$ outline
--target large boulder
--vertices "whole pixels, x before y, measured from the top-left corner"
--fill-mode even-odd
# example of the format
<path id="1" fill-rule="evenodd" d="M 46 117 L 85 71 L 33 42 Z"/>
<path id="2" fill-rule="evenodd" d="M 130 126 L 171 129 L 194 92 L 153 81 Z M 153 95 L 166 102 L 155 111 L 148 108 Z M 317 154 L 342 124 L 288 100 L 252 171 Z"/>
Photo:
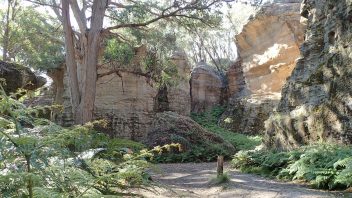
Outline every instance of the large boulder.
<path id="1" fill-rule="evenodd" d="M 0 78 L 4 78 L 6 82 L 6 86 L 4 86 L 4 89 L 6 93 L 14 93 L 18 90 L 16 89 L 22 88 L 28 90 L 34 90 L 38 88 L 43 86 L 46 82 L 46 79 L 43 77 L 35 75 L 29 68 L 13 63 L 3 62 L 5 61 L 0 61 Z"/>
<path id="2" fill-rule="evenodd" d="M 205 111 L 210 109 L 215 106 L 217 106 L 222 103 L 223 97 L 223 91 L 225 87 L 223 81 L 222 77 L 211 67 L 204 62 L 200 62 L 192 71 L 190 84 L 191 84 L 192 111 L 196 113 Z"/>
<path id="3" fill-rule="evenodd" d="M 235 149 L 232 145 L 223 139 L 219 136 L 210 132 L 203 128 L 197 123 L 189 117 L 180 115 L 174 112 L 164 112 L 156 114 L 152 126 L 148 132 L 146 139 L 142 142 L 151 147 L 159 145 L 163 145 L 173 143 L 180 143 L 185 151 L 186 150 L 190 149 L 195 145 L 207 145 L 220 144 L 221 148 L 229 153 L 234 153 Z"/>
<path id="4" fill-rule="evenodd" d="M 301 15 L 306 18 L 308 24 L 304 43 L 301 48 L 301 53 L 303 57 L 299 60 L 291 76 L 286 83 L 282 91 L 282 96 L 277 111 L 267 122 L 266 136 L 265 141 L 267 146 L 285 149 L 289 149 L 297 147 L 301 145 L 322 141 L 352 144 L 352 63 L 352 49 L 351 45 L 352 35 L 352 2 L 344 0 L 304 0 L 302 6 Z"/>
<path id="5" fill-rule="evenodd" d="M 300 57 L 299 46 L 303 41 L 304 36 L 304 26 L 300 22 L 300 0 L 281 1 L 276 0 L 274 1 L 266 1 L 256 15 L 250 19 L 248 23 L 244 26 L 242 32 L 236 36 L 236 41 L 239 57 L 237 62 L 230 67 L 227 73 L 229 103 L 227 108 L 220 121 L 221 125 L 236 132 L 251 134 L 256 134 L 264 132 L 264 123 L 269 117 L 278 103 L 282 87 L 295 65 L 297 59 Z"/>

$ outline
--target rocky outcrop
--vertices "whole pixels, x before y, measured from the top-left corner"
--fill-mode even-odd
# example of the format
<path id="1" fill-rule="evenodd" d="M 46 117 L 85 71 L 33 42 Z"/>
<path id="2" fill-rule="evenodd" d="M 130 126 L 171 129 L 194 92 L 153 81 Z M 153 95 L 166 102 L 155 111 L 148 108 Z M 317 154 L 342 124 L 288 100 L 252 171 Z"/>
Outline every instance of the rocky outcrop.
<path id="1" fill-rule="evenodd" d="M 192 71 L 190 85 L 191 83 L 192 111 L 196 113 L 205 111 L 210 109 L 215 106 L 217 106 L 221 104 L 223 98 L 222 91 L 225 87 L 223 84 L 223 80 L 221 76 L 212 68 L 204 62 L 200 62 Z"/>
<path id="2" fill-rule="evenodd" d="M 267 127 L 265 140 L 267 146 L 286 149 L 289 149 L 314 142 L 323 141 L 352 144 L 352 90 L 351 86 L 352 82 L 352 50 L 351 46 L 352 34 L 352 2 L 344 0 L 304 0 L 302 6 L 301 15 L 307 19 L 307 29 L 304 42 L 301 48 L 301 53 L 303 57 L 299 60 L 291 76 L 286 83 L 282 91 L 282 96 L 276 113 L 270 117 L 266 124 Z"/>
<path id="3" fill-rule="evenodd" d="M 152 126 L 143 142 L 147 145 L 151 147 L 159 145 L 163 145 L 173 143 L 180 143 L 184 151 L 191 149 L 195 145 L 211 145 L 218 144 L 221 149 L 230 153 L 235 153 L 235 148 L 229 143 L 216 134 L 209 132 L 200 126 L 200 125 L 190 118 L 186 116 L 182 116 L 174 112 L 164 112 L 156 114 L 156 115 L 153 121 Z"/>
<path id="4" fill-rule="evenodd" d="M 276 0 L 272 3 L 267 3 L 263 5 L 256 15 L 244 26 L 242 32 L 236 36 L 236 41 L 239 57 L 237 62 L 229 68 L 227 73 L 229 96 L 229 104 L 220 121 L 221 125 L 234 131 L 249 134 L 255 134 L 262 133 L 264 129 L 264 121 L 268 119 L 271 114 L 278 103 L 282 86 L 293 69 L 297 59 L 300 57 L 299 46 L 303 41 L 304 25 L 300 25 L 300 15 L 299 11 L 300 5 L 299 0 L 283 1 Z"/>
<path id="5" fill-rule="evenodd" d="M 243 70 L 249 90 L 254 93 L 280 92 L 282 87 L 295 65 L 296 59 L 300 56 L 299 47 L 303 41 L 304 35 L 304 26 L 300 22 L 300 16 L 299 12 L 301 0 L 293 0 L 291 1 L 275 1 L 275 3 L 264 5 L 255 17 L 248 22 L 243 28 L 242 32 L 236 36 L 236 43 L 238 47 L 239 56 L 241 57 Z"/>
<path id="6" fill-rule="evenodd" d="M 46 82 L 46 79 L 43 77 L 35 75 L 29 68 L 22 66 L 17 64 L 0 61 L 0 78 L 1 78 L 5 79 L 6 85 L 4 89 L 6 93 L 15 93 L 19 87 L 20 88 L 21 88 L 29 90 L 34 90 L 38 88 L 43 86 Z"/>
<path id="7" fill-rule="evenodd" d="M 108 120 L 111 126 L 110 135 L 127 138 L 134 140 L 138 140 L 142 139 L 151 125 L 154 113 L 154 99 L 157 94 L 158 89 L 151 84 L 152 83 L 147 77 L 132 73 L 133 72 L 119 72 L 106 75 L 98 79 L 95 104 L 95 118 L 103 118 Z M 103 73 L 103 68 L 98 72 Z"/>

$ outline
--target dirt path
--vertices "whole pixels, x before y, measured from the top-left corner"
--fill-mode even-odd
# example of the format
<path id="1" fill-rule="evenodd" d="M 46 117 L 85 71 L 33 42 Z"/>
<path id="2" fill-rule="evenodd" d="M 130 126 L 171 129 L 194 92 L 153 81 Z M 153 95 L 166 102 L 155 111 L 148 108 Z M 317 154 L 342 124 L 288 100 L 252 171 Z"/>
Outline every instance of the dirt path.
<path id="1" fill-rule="evenodd" d="M 334 193 L 310 189 L 304 186 L 297 184 L 279 182 L 262 178 L 258 176 L 248 174 L 244 174 L 234 170 L 229 170 L 227 165 L 225 169 L 232 180 L 228 183 L 221 186 L 212 186 L 209 184 L 209 180 L 216 175 L 216 163 L 197 163 L 199 164 L 190 163 L 186 164 L 162 164 L 157 166 L 161 169 L 157 171 L 153 171 L 152 176 L 153 180 L 160 183 L 163 187 L 155 189 L 155 192 L 141 191 L 137 192 L 142 194 L 146 197 L 167 197 L 171 198 L 176 197 L 196 197 L 203 198 L 208 197 L 215 198 L 219 197 L 238 198 L 315 198 L 338 197 L 352 197 L 352 194 Z"/>

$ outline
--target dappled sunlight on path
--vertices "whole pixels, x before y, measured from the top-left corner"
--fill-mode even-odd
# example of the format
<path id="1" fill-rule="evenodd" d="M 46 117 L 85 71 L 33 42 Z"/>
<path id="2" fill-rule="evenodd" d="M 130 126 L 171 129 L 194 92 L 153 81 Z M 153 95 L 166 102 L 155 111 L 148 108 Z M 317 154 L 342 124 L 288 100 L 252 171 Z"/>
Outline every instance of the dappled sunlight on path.
<path id="1" fill-rule="evenodd" d="M 280 182 L 263 178 L 259 176 L 244 174 L 234 170 L 229 170 L 228 164 L 225 168 L 225 172 L 227 171 L 231 181 L 223 185 L 213 186 L 209 184 L 209 180 L 216 175 L 216 163 L 187 163 L 185 164 L 162 164 L 158 165 L 159 169 L 152 174 L 153 181 L 160 183 L 160 188 L 155 188 L 156 192 L 140 191 L 144 196 L 149 197 L 200 197 L 198 198 L 208 197 L 215 198 L 220 197 L 237 198 L 235 197 L 246 198 L 316 198 L 339 197 L 352 197 L 352 195 L 344 195 L 341 193 L 335 193 L 311 189 L 305 186 L 297 184 Z"/>

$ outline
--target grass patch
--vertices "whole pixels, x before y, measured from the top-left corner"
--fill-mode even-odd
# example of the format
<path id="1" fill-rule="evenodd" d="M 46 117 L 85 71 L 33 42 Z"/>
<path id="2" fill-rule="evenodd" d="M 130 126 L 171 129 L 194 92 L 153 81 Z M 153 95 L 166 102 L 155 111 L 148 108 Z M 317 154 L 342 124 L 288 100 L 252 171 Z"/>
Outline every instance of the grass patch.
<path id="1" fill-rule="evenodd" d="M 236 168 L 238 168 L 243 172 L 258 174 L 263 176 L 272 177 L 279 179 L 291 181 L 297 180 L 309 183 L 312 187 L 324 189 L 345 189 L 352 186 L 352 146 L 346 146 L 326 144 L 319 144 L 303 147 L 290 151 L 260 150 L 262 151 L 244 151 L 237 153 L 232 161 L 232 165 Z"/>
<path id="2" fill-rule="evenodd" d="M 209 182 L 210 185 L 218 185 L 228 183 L 230 181 L 230 177 L 229 177 L 228 173 L 223 173 L 222 175 L 211 178 Z"/>
<path id="3" fill-rule="evenodd" d="M 215 107 L 211 110 L 201 113 L 195 114 L 197 113 L 192 113 L 191 115 L 192 119 L 196 121 L 199 124 L 211 132 L 217 134 L 230 143 L 237 149 L 240 150 L 250 150 L 261 144 L 262 140 L 262 136 L 250 136 L 238 133 L 236 133 L 221 127 L 217 124 L 220 117 L 223 112 L 224 112 L 225 108 L 223 107 L 217 106 L 219 107 Z"/>

